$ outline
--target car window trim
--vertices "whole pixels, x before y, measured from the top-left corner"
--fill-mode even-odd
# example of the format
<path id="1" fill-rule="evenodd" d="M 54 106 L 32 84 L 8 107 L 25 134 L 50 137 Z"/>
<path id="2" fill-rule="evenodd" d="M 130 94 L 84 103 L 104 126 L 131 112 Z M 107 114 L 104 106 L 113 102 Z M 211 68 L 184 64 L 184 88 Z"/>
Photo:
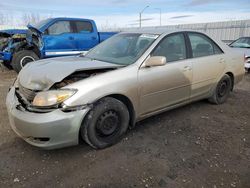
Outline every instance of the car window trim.
<path id="1" fill-rule="evenodd" d="M 87 34 L 95 32 L 94 31 L 94 29 L 92 23 L 89 21 L 73 20 L 75 21 L 71 21 L 73 26 L 73 32 L 76 34 L 83 34 L 85 33 L 78 32 L 77 29 L 77 22 L 86 22 L 90 24 L 92 29 L 91 32 L 90 32 Z"/>
<path id="2" fill-rule="evenodd" d="M 216 55 L 220 55 L 225 53 L 217 43 L 212 39 L 208 36 L 202 33 L 193 31 L 187 31 L 188 32 L 185 32 L 186 37 L 187 35 L 188 45 L 189 51 L 191 52 L 190 56 L 191 54 L 190 58 L 194 59 L 195 58 L 200 58 L 212 56 Z M 197 57 L 193 57 L 193 52 L 191 44 L 191 39 L 190 41 L 189 33 L 192 33 L 205 36 L 206 37 L 212 42 L 213 46 L 213 51 L 214 53 L 210 55 L 203 56 Z M 217 48 L 222 52 L 218 54 L 215 53 L 214 46 L 215 46 L 219 47 Z"/>
<path id="3" fill-rule="evenodd" d="M 173 35 L 182 34 L 184 38 L 185 45 L 186 51 L 186 57 L 187 58 L 173 61 L 168 62 L 170 63 L 174 63 L 185 60 L 189 59 L 188 51 L 187 44 L 185 36 L 185 32 L 181 31 L 177 31 L 179 32 L 176 32 L 168 34 L 162 38 L 150 53 L 151 54 L 149 54 L 151 58 L 152 56 L 152 54 L 160 44 L 160 43 L 168 37 L 172 36 Z"/>
<path id="4" fill-rule="evenodd" d="M 74 32 L 74 28 L 73 28 L 70 20 L 58 20 L 56 21 L 49 26 L 46 30 L 47 30 L 47 35 L 54 36 L 58 36 L 64 34 L 69 34 Z M 58 34 L 50 34 L 49 29 L 50 27 L 59 22 L 69 22 L 70 26 L 70 30 L 72 30 L 70 32 L 66 32 Z"/>

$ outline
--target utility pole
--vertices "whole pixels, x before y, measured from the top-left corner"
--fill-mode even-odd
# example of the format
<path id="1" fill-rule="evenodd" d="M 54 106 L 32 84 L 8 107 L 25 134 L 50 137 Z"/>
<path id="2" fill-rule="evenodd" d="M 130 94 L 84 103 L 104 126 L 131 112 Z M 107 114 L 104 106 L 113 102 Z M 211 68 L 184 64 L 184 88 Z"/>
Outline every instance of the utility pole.
<path id="1" fill-rule="evenodd" d="M 142 23 L 141 25 L 142 19 L 142 14 L 145 10 L 145 9 L 149 7 L 149 5 L 145 6 L 147 7 L 143 7 L 145 8 L 141 10 L 143 11 L 139 12 L 139 27 L 141 28 Z"/>
<path id="2" fill-rule="evenodd" d="M 162 24 L 161 22 L 162 18 L 162 13 L 161 8 L 156 8 L 154 9 L 159 10 L 160 14 L 160 27 Z"/>

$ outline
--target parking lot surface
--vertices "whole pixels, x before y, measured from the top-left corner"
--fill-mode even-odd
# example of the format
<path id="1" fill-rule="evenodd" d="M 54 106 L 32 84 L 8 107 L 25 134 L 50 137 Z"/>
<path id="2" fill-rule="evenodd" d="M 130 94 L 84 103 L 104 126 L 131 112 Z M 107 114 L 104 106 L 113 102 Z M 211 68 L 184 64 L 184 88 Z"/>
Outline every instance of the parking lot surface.
<path id="1" fill-rule="evenodd" d="M 250 74 L 245 76 L 244 80 L 237 86 L 226 103 L 222 105 L 212 105 L 205 101 L 200 101 L 147 119 L 141 122 L 133 129 L 128 132 L 123 140 L 110 148 L 96 151 L 84 143 L 78 146 L 56 150 L 48 151 L 31 146 L 15 135 L 9 124 L 5 104 L 5 98 L 9 87 L 17 75 L 12 71 L 0 72 L 0 187 L 117 187 L 121 188 L 126 187 L 200 187 L 210 187 L 214 188 L 223 187 L 240 187 L 245 188 L 250 187 Z"/>

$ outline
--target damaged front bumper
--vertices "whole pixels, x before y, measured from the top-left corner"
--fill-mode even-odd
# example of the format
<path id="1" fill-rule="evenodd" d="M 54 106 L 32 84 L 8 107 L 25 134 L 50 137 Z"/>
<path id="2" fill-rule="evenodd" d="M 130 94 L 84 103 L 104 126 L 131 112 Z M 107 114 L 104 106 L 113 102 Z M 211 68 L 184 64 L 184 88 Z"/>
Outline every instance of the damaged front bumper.
<path id="1" fill-rule="evenodd" d="M 50 112 L 44 113 L 40 113 L 30 112 L 23 109 L 17 108 L 20 104 L 15 94 L 15 89 L 16 88 L 12 87 L 9 92 L 7 96 L 6 103 L 9 119 L 13 131 L 27 142 L 32 145 L 46 149 L 53 149 L 58 148 L 75 145 L 79 144 L 79 133 L 81 124 L 84 117 L 90 109 L 89 107 L 82 109 L 73 111 L 65 112 L 59 109 Z"/>

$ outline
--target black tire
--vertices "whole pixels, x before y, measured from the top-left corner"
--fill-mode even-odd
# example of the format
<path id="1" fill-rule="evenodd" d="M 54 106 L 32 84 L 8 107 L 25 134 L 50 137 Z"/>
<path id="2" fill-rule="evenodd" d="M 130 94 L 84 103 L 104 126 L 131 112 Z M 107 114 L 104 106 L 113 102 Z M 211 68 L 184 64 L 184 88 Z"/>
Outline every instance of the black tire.
<path id="1" fill-rule="evenodd" d="M 120 101 L 116 99 L 110 97 L 106 97 L 97 102 L 84 119 L 82 123 L 80 132 L 82 139 L 86 141 L 89 145 L 96 149 L 100 149 L 108 147 L 118 142 L 122 138 L 124 134 L 127 130 L 129 125 L 129 113 L 127 107 Z"/>
<path id="2" fill-rule="evenodd" d="M 232 84 L 233 84 L 231 79 L 229 75 L 224 75 L 220 81 L 219 81 L 213 94 L 209 99 L 210 102 L 216 104 L 220 104 L 224 103 L 227 99 L 233 86 Z"/>
<path id="3" fill-rule="evenodd" d="M 31 62 L 34 61 L 38 60 L 39 58 L 33 51 L 27 50 L 24 50 L 20 51 L 14 54 L 13 57 L 11 64 L 13 68 L 17 73 L 20 72 L 20 71 L 26 64 Z"/>
<path id="4" fill-rule="evenodd" d="M 5 61 L 4 60 L 3 65 L 10 70 L 14 69 L 13 68 L 10 63 L 10 62 Z"/>

